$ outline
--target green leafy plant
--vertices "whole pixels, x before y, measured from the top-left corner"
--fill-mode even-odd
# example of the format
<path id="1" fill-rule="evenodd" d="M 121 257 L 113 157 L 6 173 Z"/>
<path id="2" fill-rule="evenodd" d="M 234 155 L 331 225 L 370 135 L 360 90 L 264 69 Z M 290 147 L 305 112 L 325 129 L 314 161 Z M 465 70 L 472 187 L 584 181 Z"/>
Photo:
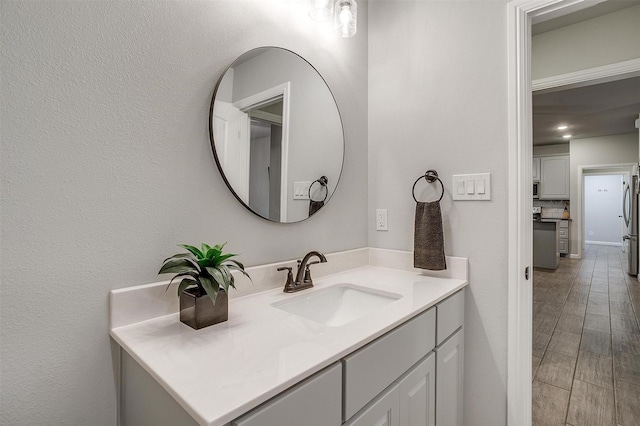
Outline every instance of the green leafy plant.
<path id="1" fill-rule="evenodd" d="M 193 246 L 180 244 L 179 247 L 185 248 L 189 252 L 176 254 L 164 260 L 163 264 L 158 273 L 176 273 L 169 285 L 176 279 L 181 279 L 178 289 L 178 296 L 188 288 L 195 284 L 202 294 L 206 293 L 214 303 L 218 292 L 222 290 L 227 292 L 230 286 L 235 288 L 234 279 L 231 271 L 237 270 L 251 280 L 250 276 L 245 272 L 243 263 L 230 259 L 238 254 L 223 253 L 223 248 L 227 242 L 211 247 L 203 242 L 200 249 Z"/>

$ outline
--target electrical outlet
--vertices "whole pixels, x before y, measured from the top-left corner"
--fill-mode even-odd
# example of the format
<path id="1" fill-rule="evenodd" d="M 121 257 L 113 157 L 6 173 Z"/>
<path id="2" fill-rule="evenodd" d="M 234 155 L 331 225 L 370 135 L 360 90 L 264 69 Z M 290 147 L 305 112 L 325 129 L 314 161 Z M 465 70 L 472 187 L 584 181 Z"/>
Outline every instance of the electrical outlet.
<path id="1" fill-rule="evenodd" d="M 381 231 L 386 231 L 388 230 L 387 219 L 387 209 L 377 209 L 376 212 L 376 230 Z"/>

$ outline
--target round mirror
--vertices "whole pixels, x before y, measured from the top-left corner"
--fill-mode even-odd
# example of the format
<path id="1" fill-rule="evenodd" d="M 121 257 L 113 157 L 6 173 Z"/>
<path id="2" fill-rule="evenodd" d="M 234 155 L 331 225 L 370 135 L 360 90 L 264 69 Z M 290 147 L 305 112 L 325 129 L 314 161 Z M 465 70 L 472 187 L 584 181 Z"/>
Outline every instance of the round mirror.
<path id="1" fill-rule="evenodd" d="M 305 220 L 327 204 L 335 190 L 342 170 L 344 151 L 344 139 L 342 123 L 336 103 L 328 86 L 316 69 L 300 56 L 288 50 L 274 47 L 261 47 L 247 52 L 239 57 L 225 72 L 218 82 L 213 95 L 210 113 L 210 137 L 216 163 L 227 185 L 237 199 L 255 214 L 274 222 L 289 223 Z"/>

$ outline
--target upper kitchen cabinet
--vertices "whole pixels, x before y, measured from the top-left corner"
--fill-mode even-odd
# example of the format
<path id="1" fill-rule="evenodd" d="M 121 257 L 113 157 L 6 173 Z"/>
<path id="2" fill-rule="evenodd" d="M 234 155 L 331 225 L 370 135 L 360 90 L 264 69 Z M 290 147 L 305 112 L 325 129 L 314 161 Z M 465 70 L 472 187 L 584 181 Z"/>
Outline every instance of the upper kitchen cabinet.
<path id="1" fill-rule="evenodd" d="M 540 181 L 541 177 L 541 162 L 540 157 L 535 157 L 533 158 L 532 171 L 532 179 L 535 183 L 535 181 Z"/>
<path id="2" fill-rule="evenodd" d="M 570 174 L 569 176 L 570 163 L 568 155 L 556 156 L 540 157 L 540 181 L 539 198 L 547 200 L 570 200 Z"/>

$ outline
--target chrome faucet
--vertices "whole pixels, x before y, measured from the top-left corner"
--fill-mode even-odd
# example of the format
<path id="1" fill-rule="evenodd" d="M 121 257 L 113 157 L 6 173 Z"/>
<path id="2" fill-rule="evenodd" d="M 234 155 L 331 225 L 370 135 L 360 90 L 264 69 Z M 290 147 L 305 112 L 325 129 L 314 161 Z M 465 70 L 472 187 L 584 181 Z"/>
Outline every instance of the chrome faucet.
<path id="1" fill-rule="evenodd" d="M 283 290 L 285 293 L 291 293 L 313 287 L 313 283 L 310 272 L 309 266 L 313 264 L 322 263 L 326 263 L 327 261 L 326 257 L 321 253 L 317 251 L 311 251 L 304 256 L 302 260 L 298 260 L 298 266 L 295 281 L 292 281 L 291 276 L 291 268 L 278 268 L 278 270 L 288 270 L 288 278 Z M 309 259 L 314 256 L 318 257 L 321 260 L 313 262 L 309 262 Z"/>

